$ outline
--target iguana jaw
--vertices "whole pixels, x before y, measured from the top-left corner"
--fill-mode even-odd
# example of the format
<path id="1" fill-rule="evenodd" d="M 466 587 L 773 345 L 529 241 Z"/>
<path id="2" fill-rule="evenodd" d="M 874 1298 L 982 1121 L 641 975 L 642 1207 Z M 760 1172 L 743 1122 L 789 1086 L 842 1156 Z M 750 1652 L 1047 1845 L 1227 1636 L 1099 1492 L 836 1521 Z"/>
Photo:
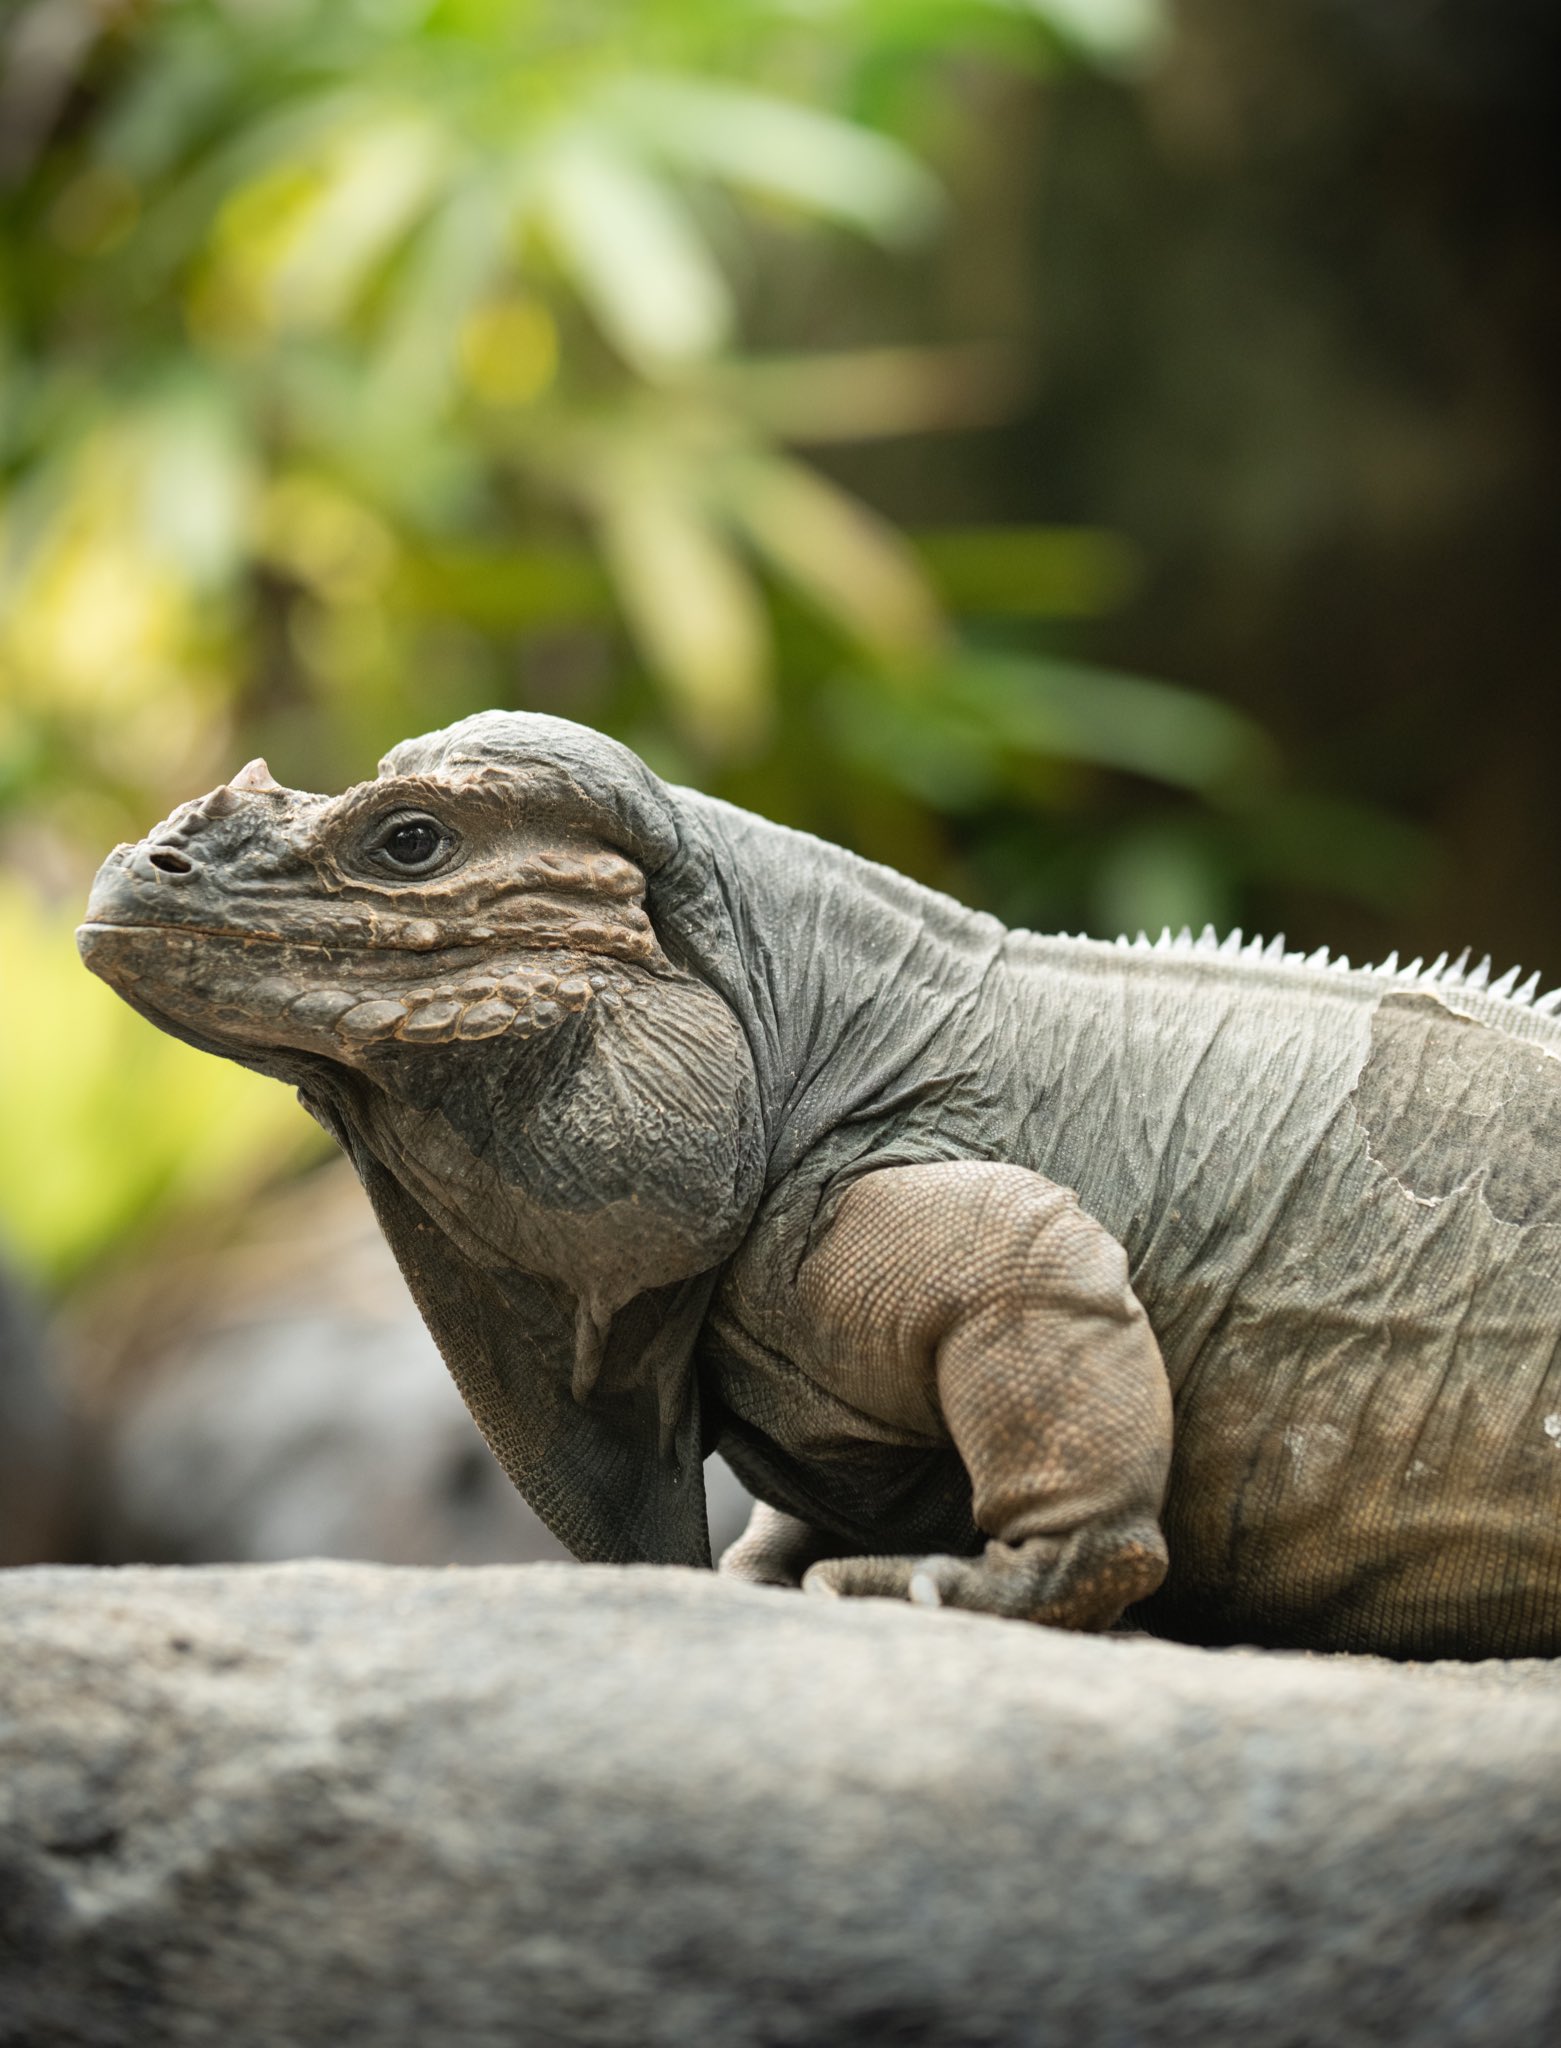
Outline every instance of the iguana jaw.
<path id="1" fill-rule="evenodd" d="M 611 1009 L 660 954 L 641 902 L 644 880 L 633 863 L 551 820 L 529 824 L 514 793 L 455 779 L 397 778 L 360 786 L 335 799 L 285 790 L 254 762 L 231 783 L 180 809 L 139 844 L 117 847 L 98 874 L 77 939 L 85 963 L 153 1020 L 241 1059 L 268 1048 L 319 1054 L 351 1064 L 390 1047 L 536 1035 L 596 1001 Z M 444 838 L 428 873 L 404 877 L 389 870 L 382 841 L 406 822 Z"/>

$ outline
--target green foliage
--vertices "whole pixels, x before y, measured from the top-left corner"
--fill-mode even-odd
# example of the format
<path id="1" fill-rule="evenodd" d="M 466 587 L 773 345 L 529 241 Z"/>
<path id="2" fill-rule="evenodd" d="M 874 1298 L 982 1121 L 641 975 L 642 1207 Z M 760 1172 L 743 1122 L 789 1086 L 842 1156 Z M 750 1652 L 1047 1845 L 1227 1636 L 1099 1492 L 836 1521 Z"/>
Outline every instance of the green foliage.
<path id="1" fill-rule="evenodd" d="M 913 661 L 942 647 L 947 626 L 914 553 L 879 519 L 777 444 L 952 425 L 1002 407 L 1013 375 L 990 350 L 866 350 L 745 364 L 730 357 L 766 267 L 832 230 L 904 250 L 944 225 L 944 193 L 907 134 L 934 96 L 957 107 L 959 81 L 943 60 L 975 46 L 1040 68 L 1068 48 L 1111 60 L 1140 47 L 1154 26 L 1144 0 L 943 0 L 939 5 L 532 1 L 532 5 L 175 4 L 104 17 L 100 42 L 76 49 L 81 113 L 37 150 L 13 225 L 12 385 L 2 444 L 9 472 L 0 651 L 44 758 L 62 761 L 89 716 L 102 780 L 174 790 L 222 751 L 232 703 L 353 691 L 398 702 L 421 650 L 381 647 L 375 616 L 400 551 L 460 537 L 594 541 L 634 650 L 682 740 L 706 765 L 761 750 L 774 726 L 775 652 L 767 579 L 793 589 L 847 645 L 880 661 Z M 247 677 L 263 606 L 283 639 L 269 675 Z M 20 87 L 34 7 L 12 33 L 11 97 Z"/>
<path id="2" fill-rule="evenodd" d="M 135 1243 L 162 1214 L 241 1197 L 283 1166 L 320 1150 L 320 1136 L 304 1117 L 276 1115 L 281 1090 L 242 1069 L 211 1059 L 145 1026 L 106 986 L 83 973 L 72 940 L 73 916 L 48 912 L 30 892 L 13 883 L 0 887 L 0 925 L 7 983 L 19 996 L 9 1004 L 0 1074 L 0 1121 L 9 1162 L 3 1208 L 8 1242 L 39 1275 L 66 1281 L 123 1243 Z"/>
<path id="3" fill-rule="evenodd" d="M 34 0 L 0 29 L 0 175 L 9 180 L 0 270 L 0 832 L 61 900 L 45 914 L 17 887 L 0 897 L 0 943 L 49 1022 L 4 1047 L 7 1134 L 48 1168 L 0 1192 L 5 1225 L 44 1269 L 67 1273 L 252 1158 L 279 1159 L 299 1121 L 280 1091 L 166 1045 L 89 981 L 68 949 L 69 901 L 104 848 L 262 750 L 285 781 L 326 788 L 360 776 L 389 742 L 491 703 L 552 709 L 620 732 L 659 766 L 1026 917 L 1213 915 L 1243 870 L 1302 871 L 1317 853 L 1296 813 L 1287 837 L 1271 749 L 1242 719 L 1195 693 L 1079 667 L 1060 634 L 1117 603 L 1137 573 L 1130 549 L 1102 532 L 981 528 L 910 534 L 834 480 L 823 451 L 847 442 L 968 427 L 1004 417 L 1025 381 L 1017 337 L 979 335 L 936 346 L 870 338 L 832 313 L 874 265 L 911 279 L 956 226 L 944 178 L 981 116 L 971 78 L 1145 62 L 1161 27 L 1153 0 L 192 0 L 93 10 Z M 1150 815 L 1112 795 L 1145 782 L 1165 792 Z"/>

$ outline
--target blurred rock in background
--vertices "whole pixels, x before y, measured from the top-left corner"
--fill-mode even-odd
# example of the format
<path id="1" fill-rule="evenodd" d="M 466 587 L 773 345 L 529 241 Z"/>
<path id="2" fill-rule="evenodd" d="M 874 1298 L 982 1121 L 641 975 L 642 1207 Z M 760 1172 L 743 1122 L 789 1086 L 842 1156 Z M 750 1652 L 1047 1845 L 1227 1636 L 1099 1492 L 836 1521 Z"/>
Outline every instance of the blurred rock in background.
<path id="1" fill-rule="evenodd" d="M 360 1189 L 345 1165 L 332 1164 L 256 1206 L 231 1243 L 180 1257 L 166 1254 L 96 1301 L 74 1328 L 84 1404 L 96 1446 L 91 1509 L 93 1554 L 105 1562 L 273 1561 L 308 1556 L 438 1565 L 567 1558 L 484 1445 L 410 1299 Z M 713 1461 L 709 1474 L 713 1544 L 724 1547 L 746 1520 L 747 1498 L 726 1469 Z"/>
<path id="2" fill-rule="evenodd" d="M 78 1557 L 82 1488 L 78 1438 L 52 1371 L 42 1316 L 13 1273 L 0 1266 L 0 1567 Z"/>

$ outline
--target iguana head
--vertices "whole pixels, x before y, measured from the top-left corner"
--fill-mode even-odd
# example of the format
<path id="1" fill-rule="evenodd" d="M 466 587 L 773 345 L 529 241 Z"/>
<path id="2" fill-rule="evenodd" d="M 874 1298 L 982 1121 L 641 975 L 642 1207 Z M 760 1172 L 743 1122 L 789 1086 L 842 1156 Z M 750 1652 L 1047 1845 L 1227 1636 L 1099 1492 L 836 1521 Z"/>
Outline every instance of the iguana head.
<path id="1" fill-rule="evenodd" d="M 85 962 L 153 1021 L 198 1044 L 307 1084 L 309 1056 L 382 1073 L 400 1048 L 536 1037 L 596 1003 L 614 1007 L 633 985 L 628 970 L 665 962 L 643 905 L 646 883 L 640 866 L 605 842 L 609 823 L 556 771 L 466 761 L 444 772 L 401 772 L 393 754 L 377 779 L 332 798 L 282 788 L 259 760 L 201 799 L 183 805 L 138 844 L 115 848 L 97 877 L 78 939 Z"/>

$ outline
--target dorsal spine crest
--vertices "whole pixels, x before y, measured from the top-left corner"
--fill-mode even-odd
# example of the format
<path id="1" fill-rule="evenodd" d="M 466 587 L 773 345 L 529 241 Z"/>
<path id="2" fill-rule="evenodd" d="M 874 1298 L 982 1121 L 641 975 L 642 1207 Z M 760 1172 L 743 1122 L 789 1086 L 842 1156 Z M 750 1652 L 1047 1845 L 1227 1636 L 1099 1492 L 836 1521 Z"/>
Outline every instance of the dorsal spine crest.
<path id="1" fill-rule="evenodd" d="M 1479 993 L 1549 1018 L 1561 1011 L 1561 987 L 1541 995 L 1538 970 L 1521 979 L 1522 967 L 1516 964 L 1492 981 L 1492 958 L 1488 954 L 1470 968 L 1471 948 L 1465 947 L 1455 960 L 1444 951 L 1427 967 L 1420 955 L 1401 966 L 1396 949 L 1380 962 L 1353 969 L 1348 954 L 1331 955 L 1326 945 L 1311 951 L 1287 950 L 1283 933 L 1266 940 L 1259 934 L 1245 939 L 1242 927 L 1233 927 L 1222 939 L 1213 923 L 1206 923 L 1196 937 L 1186 925 L 1174 934 L 1165 926 L 1152 941 L 1142 928 L 1131 938 L 1122 933 L 1112 942 L 1117 950 L 1225 959 L 1343 974 L 1363 973 L 1400 986 Z"/>

